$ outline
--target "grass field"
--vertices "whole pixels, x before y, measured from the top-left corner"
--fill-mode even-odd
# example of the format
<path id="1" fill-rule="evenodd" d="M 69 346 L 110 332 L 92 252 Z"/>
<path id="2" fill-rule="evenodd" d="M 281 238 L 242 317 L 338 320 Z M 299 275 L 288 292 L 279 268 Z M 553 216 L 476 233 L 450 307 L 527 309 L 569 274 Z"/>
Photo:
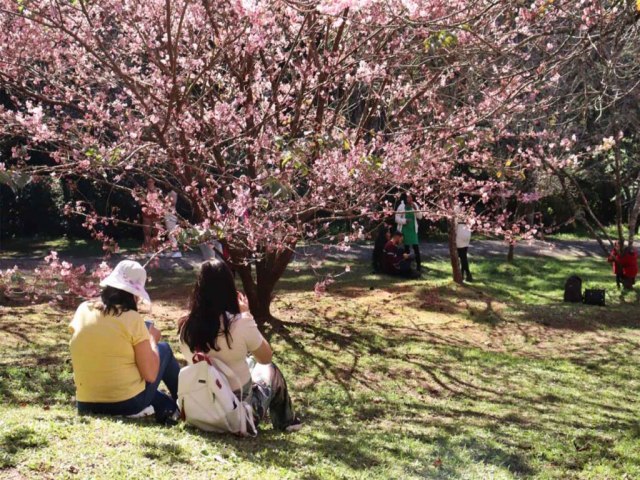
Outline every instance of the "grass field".
<path id="1" fill-rule="evenodd" d="M 183 426 L 161 427 L 147 421 L 77 416 L 72 405 L 74 390 L 67 344 L 70 313 L 44 305 L 0 308 L 0 478 L 196 478 L 389 479 L 447 478 L 640 479 L 640 371 L 637 365 L 640 346 L 638 297 L 633 291 L 622 297 L 616 293 L 608 266 L 593 258 L 576 261 L 526 258 L 509 265 L 497 260 L 478 260 L 472 263 L 476 283 L 461 287 L 449 282 L 446 262 L 431 262 L 424 280 L 401 282 L 369 274 L 367 266 L 355 265 L 319 298 L 311 292 L 315 278 L 307 269 L 291 270 L 281 283 L 273 309 L 282 323 L 278 329 L 267 331 L 305 426 L 301 432 L 286 435 L 265 427 L 257 439 L 243 439 L 207 434 Z M 175 319 L 184 311 L 186 294 L 194 273 L 186 272 L 163 278 L 154 274 L 154 318 L 175 347 Z M 574 272 L 582 276 L 587 287 L 608 287 L 607 308 L 561 304 L 563 279 Z M 327 270 L 341 271 L 345 265 L 328 265 Z"/>

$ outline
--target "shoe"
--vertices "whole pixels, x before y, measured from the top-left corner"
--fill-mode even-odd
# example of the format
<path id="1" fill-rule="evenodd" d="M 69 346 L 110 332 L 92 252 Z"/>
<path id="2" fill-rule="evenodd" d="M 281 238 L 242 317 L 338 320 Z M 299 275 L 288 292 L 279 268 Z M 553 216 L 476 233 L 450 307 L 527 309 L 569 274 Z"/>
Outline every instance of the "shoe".
<path id="1" fill-rule="evenodd" d="M 131 418 L 134 419 L 147 417 L 155 414 L 154 406 L 150 405 L 137 413 L 131 415 L 127 415 L 127 418 Z"/>
<path id="2" fill-rule="evenodd" d="M 156 422 L 163 425 L 168 426 L 174 426 L 178 424 L 181 419 L 179 409 L 176 409 L 172 411 L 167 411 L 160 414 L 156 414 Z"/>
<path id="3" fill-rule="evenodd" d="M 182 258 L 182 253 L 178 251 L 174 251 L 170 256 L 170 258 Z"/>
<path id="4" fill-rule="evenodd" d="M 298 417 L 295 417 L 295 418 L 290 425 L 285 428 L 285 431 L 291 433 L 299 431 L 302 427 L 302 423 Z"/>

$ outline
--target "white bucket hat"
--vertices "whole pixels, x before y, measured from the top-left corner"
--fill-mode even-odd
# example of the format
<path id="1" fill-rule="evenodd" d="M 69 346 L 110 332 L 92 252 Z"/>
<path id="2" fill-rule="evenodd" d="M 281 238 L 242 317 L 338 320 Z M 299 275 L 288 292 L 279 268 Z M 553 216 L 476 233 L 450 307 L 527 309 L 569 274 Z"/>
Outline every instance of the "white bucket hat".
<path id="1" fill-rule="evenodd" d="M 100 282 L 100 287 L 113 287 L 125 291 L 141 298 L 150 304 L 150 297 L 144 287 L 147 275 L 145 270 L 138 262 L 129 260 L 122 260 L 105 279 Z"/>

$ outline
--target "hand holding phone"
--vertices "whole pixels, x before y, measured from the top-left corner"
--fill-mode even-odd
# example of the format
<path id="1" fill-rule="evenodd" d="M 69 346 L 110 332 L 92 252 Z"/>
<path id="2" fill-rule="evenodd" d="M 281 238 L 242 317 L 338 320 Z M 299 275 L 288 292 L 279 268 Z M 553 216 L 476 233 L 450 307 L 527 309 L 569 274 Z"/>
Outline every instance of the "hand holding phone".
<path id="1" fill-rule="evenodd" d="M 241 313 L 250 311 L 249 310 L 249 303 L 247 298 L 242 292 L 238 292 L 238 300 L 239 308 Z"/>
<path id="2" fill-rule="evenodd" d="M 147 327 L 151 336 L 153 337 L 156 342 L 156 343 L 160 341 L 162 335 L 161 334 L 160 330 L 158 329 L 154 326 L 154 322 L 150 320 L 145 320 L 145 324 Z"/>

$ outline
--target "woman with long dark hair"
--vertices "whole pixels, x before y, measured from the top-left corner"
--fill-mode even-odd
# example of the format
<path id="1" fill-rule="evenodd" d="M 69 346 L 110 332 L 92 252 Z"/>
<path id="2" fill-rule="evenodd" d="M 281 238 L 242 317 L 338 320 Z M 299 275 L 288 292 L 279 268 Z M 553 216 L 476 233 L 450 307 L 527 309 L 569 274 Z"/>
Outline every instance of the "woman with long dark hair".
<path id="1" fill-rule="evenodd" d="M 392 226 L 385 222 L 378 227 L 378 232 L 374 244 L 374 248 L 372 256 L 372 264 L 374 273 L 379 273 L 383 272 L 384 247 L 391 238 L 392 230 Z"/>
<path id="2" fill-rule="evenodd" d="M 168 344 L 159 342 L 161 334 L 151 323 L 147 326 L 138 311 L 138 299 L 150 302 L 149 296 L 144 287 L 147 273 L 139 263 L 125 260 L 119 263 L 108 277 L 101 282 L 102 289 L 100 302 L 84 302 L 78 308 L 70 325 L 72 332 L 70 347 L 75 382 L 78 413 L 89 413 L 115 415 L 135 415 L 152 405 L 158 422 L 165 422 L 176 415 L 179 366 Z M 171 397 L 157 390 L 161 380 L 170 391 Z"/>
<path id="3" fill-rule="evenodd" d="M 265 418 L 267 410 L 275 429 L 293 431 L 299 429 L 300 421 L 295 415 L 284 377 L 278 368 L 272 363 L 272 351 L 268 342 L 264 339 L 248 309 L 246 298 L 237 292 L 232 274 L 228 266 L 220 260 L 213 259 L 203 264 L 192 293 L 189 314 L 179 322 L 179 331 L 181 349 L 185 358 L 191 364 L 195 353 L 203 353 L 212 359 L 218 359 L 227 365 L 234 373 L 236 378 L 229 378 L 230 385 L 238 398 L 248 399 L 252 406 L 256 425 Z M 253 359 L 248 359 L 247 354 L 252 354 Z"/>

